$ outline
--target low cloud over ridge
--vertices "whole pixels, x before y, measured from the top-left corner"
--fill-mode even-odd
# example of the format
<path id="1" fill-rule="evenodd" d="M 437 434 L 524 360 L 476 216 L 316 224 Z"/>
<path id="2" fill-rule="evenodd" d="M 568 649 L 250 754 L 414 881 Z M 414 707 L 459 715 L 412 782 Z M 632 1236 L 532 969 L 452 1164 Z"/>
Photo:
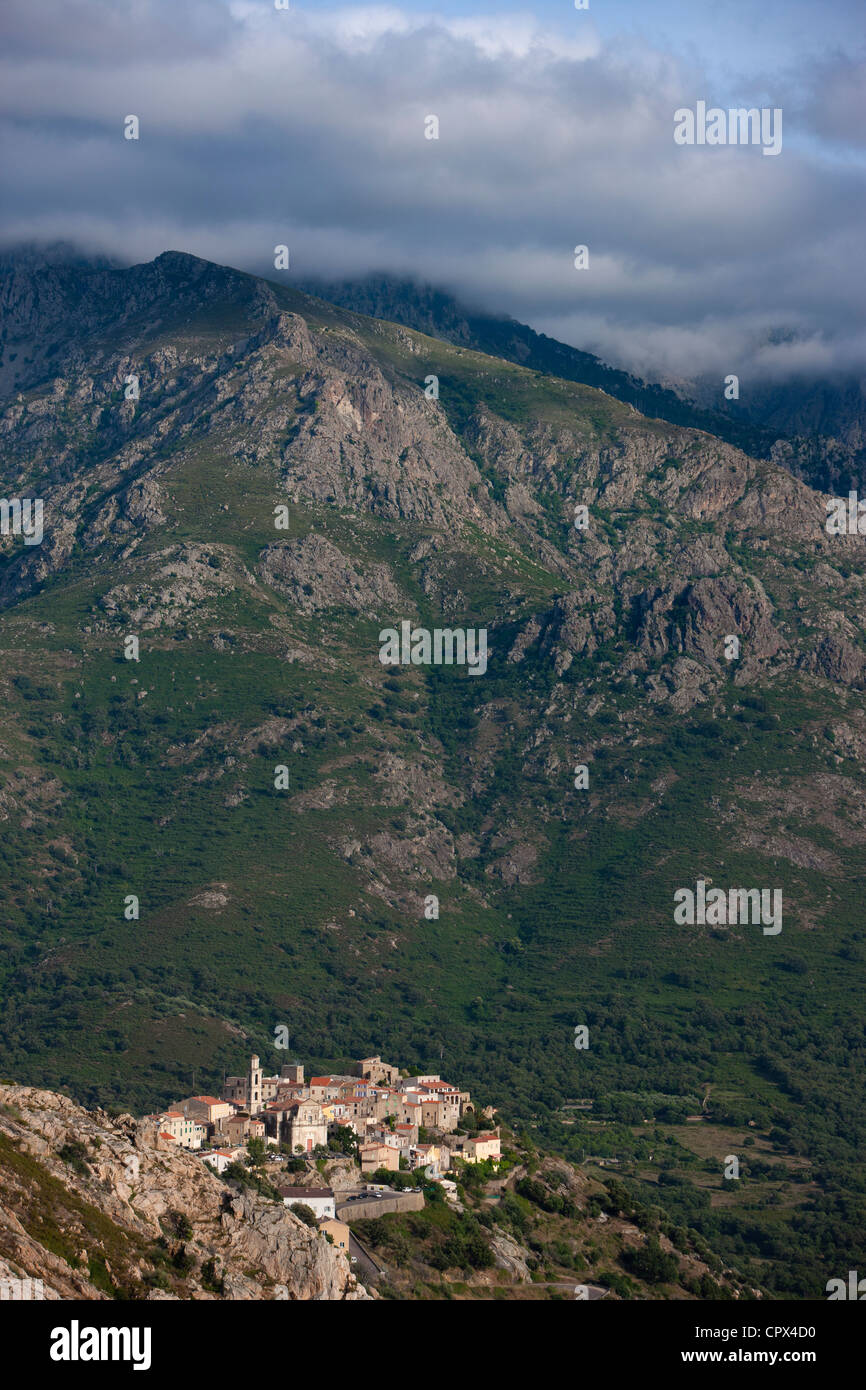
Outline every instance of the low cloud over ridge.
<path id="1" fill-rule="evenodd" d="M 50 24 L 19 0 L 5 9 L 6 45 L 0 65 L 0 114 L 7 188 L 3 241 L 64 238 L 137 262 L 171 247 L 273 275 L 273 246 L 290 246 L 293 276 L 345 277 L 377 269 L 424 278 L 657 380 L 728 371 L 772 377 L 866 365 L 866 281 L 862 275 L 864 62 L 855 55 L 820 56 L 757 90 L 715 93 L 708 78 L 669 52 L 601 38 L 589 13 L 552 31 L 530 16 L 435 19 L 392 6 L 277 11 L 265 4 L 145 3 L 122 12 L 90 0 L 49 7 Z M 700 99 L 719 105 L 773 105 L 784 109 L 785 145 L 779 158 L 765 159 L 757 147 L 679 148 L 673 141 L 673 112 Z M 590 246 L 590 270 L 574 270 L 572 249 L 581 242 Z M 122 138 L 127 114 L 140 118 L 140 140 Z M 440 139 L 424 139 L 424 119 L 439 116 Z"/>

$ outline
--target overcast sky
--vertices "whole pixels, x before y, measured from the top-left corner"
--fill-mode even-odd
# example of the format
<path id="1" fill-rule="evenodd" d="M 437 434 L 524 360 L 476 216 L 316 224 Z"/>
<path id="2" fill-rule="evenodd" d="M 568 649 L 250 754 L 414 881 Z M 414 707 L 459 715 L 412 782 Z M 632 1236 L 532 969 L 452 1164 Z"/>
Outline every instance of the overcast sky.
<path id="1" fill-rule="evenodd" d="M 4 0 L 0 25 L 0 138 L 4 181 L 2 240 L 68 239 L 134 263 L 171 247 L 273 275 L 273 247 L 289 244 L 292 278 L 386 270 L 429 280 L 656 380 L 704 371 L 773 374 L 866 366 L 864 229 L 866 158 L 866 7 L 858 0 L 591 0 L 589 11 L 575 11 L 573 1 L 443 0 L 435 9 L 413 0 L 391 5 L 291 3 L 290 11 L 275 11 L 272 0 Z M 698 102 L 783 108 L 783 152 L 767 158 L 758 147 L 682 147 L 673 142 L 674 111 Z M 140 119 L 140 140 L 124 140 L 123 122 L 132 113 Z M 589 270 L 573 268 L 576 244 L 589 246 Z M 424 139 L 425 116 L 439 116 L 440 139 Z"/>

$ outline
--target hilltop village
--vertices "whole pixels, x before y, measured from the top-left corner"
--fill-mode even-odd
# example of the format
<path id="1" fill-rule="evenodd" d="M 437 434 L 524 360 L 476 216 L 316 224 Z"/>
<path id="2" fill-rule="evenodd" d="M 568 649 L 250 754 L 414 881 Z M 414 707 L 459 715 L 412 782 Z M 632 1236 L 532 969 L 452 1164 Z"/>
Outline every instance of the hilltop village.
<path id="1" fill-rule="evenodd" d="M 424 1204 L 420 1192 L 394 1193 L 394 1202 L 386 1208 L 387 1174 L 423 1169 L 425 1177 L 442 1185 L 448 1198 L 456 1187 L 447 1175 L 463 1164 L 489 1163 L 495 1170 L 501 1156 L 499 1128 L 480 1130 L 470 1094 L 435 1074 L 405 1075 L 376 1055 L 357 1060 L 353 1074 L 332 1074 L 305 1078 L 303 1064 L 282 1064 L 279 1075 L 265 1075 L 258 1055 L 252 1056 L 245 1074 L 226 1077 L 220 1096 L 198 1095 L 182 1099 L 163 1112 L 146 1117 L 154 1124 L 156 1143 L 169 1143 L 195 1152 L 220 1175 L 246 1161 L 251 1152 L 293 1171 L 311 1169 L 305 1161 L 346 1156 L 359 1166 L 361 1178 L 377 1175 L 376 1184 L 346 1186 L 342 1202 L 331 1188 L 317 1185 L 276 1186 L 286 1205 L 307 1207 L 338 1246 L 348 1250 L 348 1229 L 336 1219 L 368 1193 L 377 1200 L 363 1215 Z M 496 1113 L 491 1107 L 480 1116 L 489 1125 Z"/>

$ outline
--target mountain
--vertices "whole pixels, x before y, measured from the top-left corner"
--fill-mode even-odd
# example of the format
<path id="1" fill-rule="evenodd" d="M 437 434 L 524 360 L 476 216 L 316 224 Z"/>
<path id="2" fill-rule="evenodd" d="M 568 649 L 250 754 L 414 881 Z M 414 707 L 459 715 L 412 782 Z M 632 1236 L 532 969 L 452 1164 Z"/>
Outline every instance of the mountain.
<path id="1" fill-rule="evenodd" d="M 710 433 L 649 417 L 607 393 L 173 251 L 129 270 L 56 265 L 7 273 L 3 283 L 3 497 L 42 500 L 45 538 L 0 537 L 0 806 L 4 935 L 0 944 L 0 1037 L 6 1075 L 93 1104 L 155 1109 L 198 1082 L 213 1087 L 250 1045 L 274 1066 L 276 1029 L 323 1068 L 376 1050 L 479 1089 L 545 1150 L 577 1163 L 616 1162 L 625 1191 L 708 1243 L 743 1278 L 782 1297 L 821 1296 L 826 1280 L 866 1261 L 862 1160 L 865 1126 L 862 915 L 866 559 L 861 536 L 827 535 L 823 497 L 772 459 L 756 459 Z M 389 629 L 486 631 L 486 665 L 382 664 Z M 683 922 L 676 907 L 698 885 L 782 893 L 782 921 Z"/>
<path id="2" fill-rule="evenodd" d="M 830 379 L 797 379 L 783 383 L 758 383 L 750 392 L 746 410 L 752 420 L 758 419 L 779 436 L 771 451 L 773 459 L 821 490 L 844 495 L 851 490 L 866 491 L 866 379 L 841 375 Z"/>
<path id="3" fill-rule="evenodd" d="M 391 320 L 437 338 L 521 365 L 539 373 L 595 387 L 651 417 L 682 426 L 702 429 L 760 456 L 768 455 L 777 434 L 763 430 L 754 418 L 733 418 L 731 414 L 689 397 L 686 384 L 681 392 L 650 382 L 607 364 L 592 354 L 555 340 L 513 319 L 469 307 L 441 288 L 387 275 L 372 275 L 356 280 L 329 281 L 310 279 L 299 287 L 340 306 L 373 317 Z"/>
<path id="4" fill-rule="evenodd" d="M 707 431 L 758 457 L 771 458 L 817 489 L 845 493 L 851 488 L 866 490 L 866 386 L 859 376 L 839 372 L 826 379 L 799 375 L 788 381 L 752 380 L 743 375 L 738 401 L 727 401 L 719 378 L 700 377 L 666 386 L 647 382 L 607 364 L 595 356 L 538 333 L 515 320 L 467 307 L 443 289 L 388 275 L 373 275 L 356 280 L 328 281 L 310 280 L 301 288 L 356 312 L 392 320 L 425 333 L 567 380 L 594 386 L 654 418 Z"/>

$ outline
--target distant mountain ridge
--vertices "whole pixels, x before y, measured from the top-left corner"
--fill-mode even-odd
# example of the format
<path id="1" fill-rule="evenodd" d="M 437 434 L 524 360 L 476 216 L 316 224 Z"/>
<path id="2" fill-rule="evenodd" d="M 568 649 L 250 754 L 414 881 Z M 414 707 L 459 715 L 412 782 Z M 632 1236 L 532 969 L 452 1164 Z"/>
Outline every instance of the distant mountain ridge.
<path id="1" fill-rule="evenodd" d="M 726 402 L 706 376 L 682 383 L 679 389 L 648 382 L 585 351 L 553 339 L 512 318 L 470 306 L 439 286 L 382 272 L 353 279 L 288 281 L 293 289 L 368 317 L 390 321 L 451 343 L 509 361 L 533 371 L 600 389 L 649 417 L 683 427 L 704 430 L 758 458 L 771 459 L 822 492 L 843 492 L 859 487 L 866 490 L 866 392 L 863 379 L 854 374 L 777 382 L 741 383 L 741 400 Z M 88 298 L 101 287 L 111 317 L 112 288 L 119 274 L 132 272 L 149 284 L 144 267 L 126 265 L 108 255 L 88 253 L 70 242 L 30 243 L 0 248 L 0 394 L 43 378 L 57 348 L 50 340 L 52 325 L 60 326 L 75 308 L 81 286 L 69 294 L 70 272 L 77 272 L 88 281 Z M 36 313 L 50 341 L 33 343 L 15 336 Z M 239 278 L 244 272 L 225 269 L 225 273 Z M 710 404 L 714 393 L 720 397 L 716 408 Z"/>
<path id="2" fill-rule="evenodd" d="M 847 490 L 866 480 L 866 397 L 863 380 L 852 374 L 835 378 L 741 384 L 742 398 L 736 402 L 723 401 L 720 387 L 704 378 L 684 383 L 679 391 L 643 380 L 626 371 L 607 364 L 597 356 L 553 339 L 514 319 L 471 308 L 440 287 L 378 273 L 363 278 L 328 281 L 309 279 L 299 286 L 311 294 L 363 314 L 392 321 L 436 337 L 516 363 L 527 368 L 601 389 L 645 414 L 672 424 L 704 430 L 759 458 L 771 458 L 822 491 Z M 717 409 L 709 404 L 711 389 L 720 397 Z"/>
<path id="3" fill-rule="evenodd" d="M 441 288 L 381 274 L 360 279 L 328 282 L 310 279 L 298 286 L 311 294 L 370 317 L 386 319 L 442 339 L 513 362 L 528 369 L 597 388 L 653 418 L 715 434 L 756 457 L 767 457 L 777 435 L 757 429 L 752 422 L 735 420 L 688 401 L 670 389 L 643 381 L 630 373 L 606 364 L 597 356 L 555 340 L 514 319 L 471 308 Z"/>

